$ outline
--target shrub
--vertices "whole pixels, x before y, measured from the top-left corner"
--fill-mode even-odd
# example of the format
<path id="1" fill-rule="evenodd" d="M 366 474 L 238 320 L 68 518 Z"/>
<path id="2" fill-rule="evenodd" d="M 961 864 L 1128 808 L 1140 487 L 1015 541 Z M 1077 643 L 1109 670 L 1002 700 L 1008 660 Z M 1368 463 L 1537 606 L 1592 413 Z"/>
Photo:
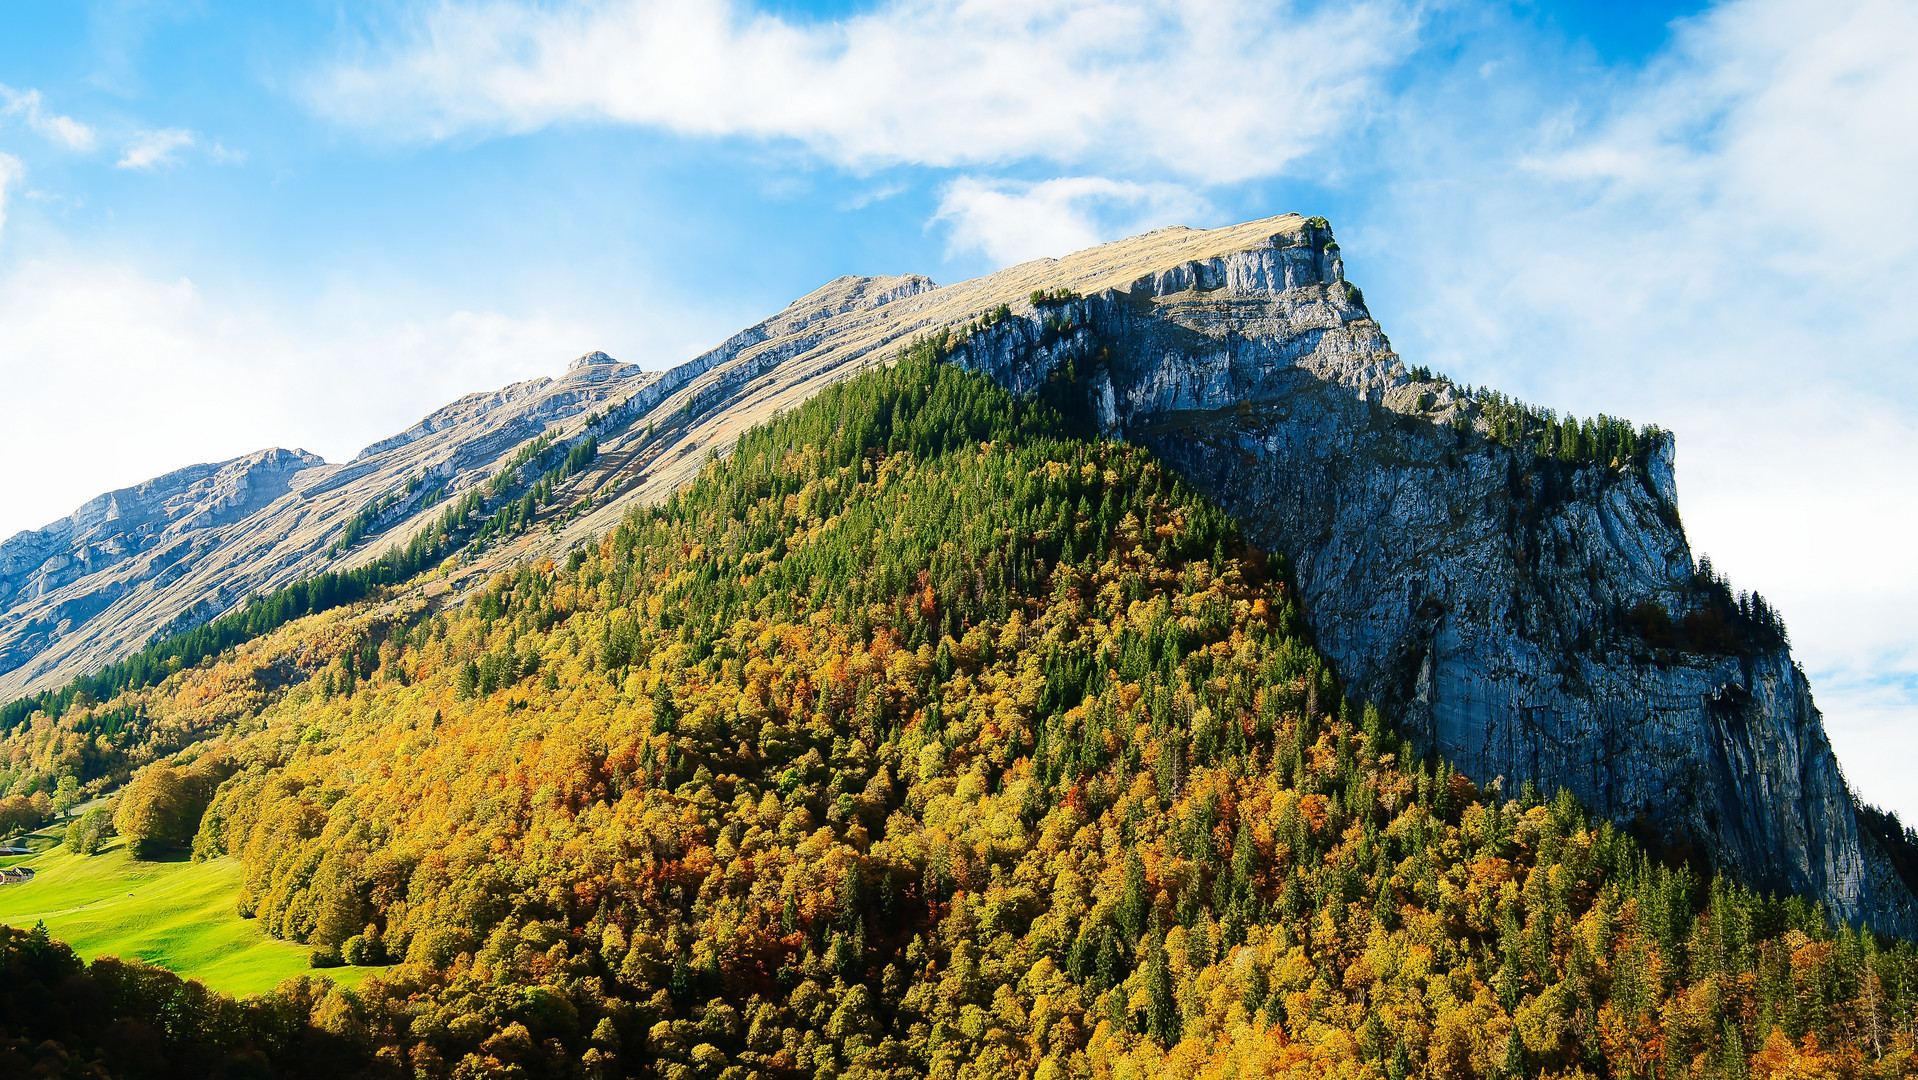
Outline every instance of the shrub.
<path id="1" fill-rule="evenodd" d="M 318 969 L 338 967 L 342 965 L 343 959 L 340 949 L 330 945 L 316 945 L 309 952 L 308 961 L 310 967 Z"/>
<path id="2" fill-rule="evenodd" d="M 1644 600 L 1634 607 L 1628 615 L 1629 625 L 1641 638 L 1654 648 L 1675 648 L 1678 644 L 1674 625 L 1667 608 L 1653 600 Z"/>

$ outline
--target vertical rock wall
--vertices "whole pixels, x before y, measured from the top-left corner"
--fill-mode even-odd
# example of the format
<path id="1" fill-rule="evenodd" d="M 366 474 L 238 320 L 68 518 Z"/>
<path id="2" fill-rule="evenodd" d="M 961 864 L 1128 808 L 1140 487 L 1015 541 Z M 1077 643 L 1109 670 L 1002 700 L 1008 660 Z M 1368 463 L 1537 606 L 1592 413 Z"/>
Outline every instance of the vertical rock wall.
<path id="1" fill-rule="evenodd" d="M 1621 629 L 1621 615 L 1645 600 L 1682 611 L 1694 566 L 1677 512 L 1669 435 L 1640 467 L 1543 461 L 1453 426 L 1460 406 L 1447 383 L 1412 379 L 1344 276 L 1328 231 L 1311 229 L 1254 250 L 1160 271 L 1122 289 L 1064 304 L 963 344 L 959 359 L 1017 390 L 1036 390 L 1068 363 L 1090 384 L 1090 406 L 1107 432 L 1145 444 L 1236 515 L 1257 542 L 1288 557 L 1315 633 L 1353 692 L 1394 708 L 1412 736 L 1481 783 L 1535 781 L 1546 793 L 1565 786 L 1599 812 L 1664 843 L 1700 848 L 1713 864 L 1757 885 L 1820 897 L 1843 919 L 1906 935 L 1918 930 L 1912 893 L 1861 829 L 1804 676 L 1785 649 L 1721 656 L 1655 650 Z"/>

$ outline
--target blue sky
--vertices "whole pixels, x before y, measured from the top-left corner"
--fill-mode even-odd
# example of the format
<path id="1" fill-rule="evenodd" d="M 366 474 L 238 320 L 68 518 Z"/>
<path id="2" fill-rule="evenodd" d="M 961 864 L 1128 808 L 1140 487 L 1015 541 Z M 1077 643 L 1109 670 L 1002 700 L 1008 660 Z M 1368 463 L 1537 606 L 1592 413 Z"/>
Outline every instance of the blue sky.
<path id="1" fill-rule="evenodd" d="M 1374 2 L 1236 5 L 1199 0 L 931 0 L 925 3 L 452 2 L 430 5 L 8 2 L 0 5 L 0 378 L 9 422 L 1 428 L 0 535 L 46 523 L 94 494 L 186 464 L 286 444 L 340 460 L 459 394 L 549 373 L 594 347 L 654 367 L 678 362 L 838 274 L 917 271 L 946 282 L 1163 224 L 1214 225 L 1294 210 L 1333 219 L 1354 278 L 1405 358 L 1557 408 L 1655 421 L 1679 432 L 1681 503 L 1695 547 L 1783 609 L 1847 770 L 1866 795 L 1918 821 L 1918 570 L 1908 556 L 1918 519 L 1918 199 L 1918 11 L 1902 0 L 1741 0 L 1720 4 Z"/>

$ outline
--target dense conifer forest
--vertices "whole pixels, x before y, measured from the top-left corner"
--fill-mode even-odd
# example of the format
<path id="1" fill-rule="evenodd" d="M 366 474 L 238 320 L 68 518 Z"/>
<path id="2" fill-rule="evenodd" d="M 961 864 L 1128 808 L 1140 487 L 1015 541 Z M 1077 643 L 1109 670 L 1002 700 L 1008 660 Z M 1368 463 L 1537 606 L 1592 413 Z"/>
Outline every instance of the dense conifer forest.
<path id="1" fill-rule="evenodd" d="M 76 754 L 127 710 L 199 740 L 145 768 L 118 808 L 128 839 L 242 863 L 241 912 L 312 950 L 315 976 L 238 1003 L 136 963 L 79 961 L 44 935 L 15 929 L 0 945 L 0 1076 L 49 1062 L 53 1074 L 832 1080 L 884 1076 L 1114 1080 L 1154 1077 L 1746 1077 L 1912 1075 L 1918 951 L 1831 924 L 1815 906 L 1660 862 L 1567 796 L 1494 789 L 1398 742 L 1390 718 L 1347 698 L 1311 641 L 1280 564 L 1244 543 L 1229 520 L 1138 448 L 1076 436 L 1057 412 L 936 360 L 927 345 L 752 431 L 665 504 L 633 512 L 595 548 L 501 575 L 446 611 L 380 595 L 279 623 L 154 680 L 17 721 Z M 356 990 L 333 989 L 324 970 L 342 963 L 383 966 Z"/>

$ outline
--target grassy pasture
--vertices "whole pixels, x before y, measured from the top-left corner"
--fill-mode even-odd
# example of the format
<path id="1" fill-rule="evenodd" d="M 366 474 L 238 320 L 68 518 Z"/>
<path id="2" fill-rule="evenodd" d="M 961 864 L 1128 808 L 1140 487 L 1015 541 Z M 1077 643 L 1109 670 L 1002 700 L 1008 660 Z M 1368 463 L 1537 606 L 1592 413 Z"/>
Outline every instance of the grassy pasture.
<path id="1" fill-rule="evenodd" d="M 196 864 L 182 856 L 176 861 L 143 862 L 132 859 L 117 838 L 99 854 L 86 858 L 56 847 L 29 858 L 7 861 L 35 869 L 37 877 L 26 884 L 0 886 L 0 923 L 26 928 L 43 919 L 50 932 L 87 959 L 106 954 L 141 959 L 235 996 L 269 991 L 284 978 L 301 974 L 321 974 L 347 986 L 358 982 L 372 969 L 341 967 L 315 972 L 307 966 L 307 948 L 273 939 L 235 912 L 233 899 L 241 884 L 241 865 L 229 857 Z"/>

